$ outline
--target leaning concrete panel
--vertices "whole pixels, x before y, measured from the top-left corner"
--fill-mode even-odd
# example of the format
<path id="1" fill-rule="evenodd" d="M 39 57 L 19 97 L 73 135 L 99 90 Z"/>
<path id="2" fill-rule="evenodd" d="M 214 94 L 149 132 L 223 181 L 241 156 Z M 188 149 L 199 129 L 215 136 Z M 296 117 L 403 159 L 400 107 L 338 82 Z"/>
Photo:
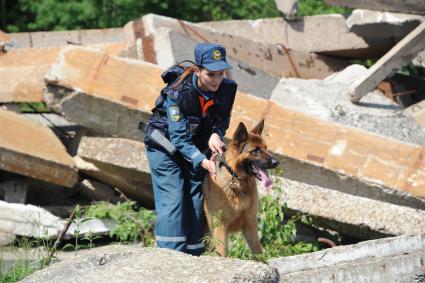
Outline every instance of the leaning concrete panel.
<path id="1" fill-rule="evenodd" d="M 418 53 L 425 49 L 425 21 L 424 21 L 398 43 L 369 69 L 367 74 L 359 78 L 354 82 L 350 86 L 347 90 L 347 94 L 353 102 L 357 102 L 368 92 L 373 90 L 378 84 L 378 83 L 396 70 L 407 64 L 416 57 Z"/>
<path id="2" fill-rule="evenodd" d="M 109 183 L 115 186 L 128 196 L 133 196 L 144 203 L 153 206 L 153 192 L 151 186 L 150 170 L 145 152 L 144 144 L 139 142 L 125 139 L 113 138 L 96 138 L 84 137 L 80 142 L 78 150 L 78 156 L 86 161 L 93 164 L 100 169 L 105 168 L 108 170 L 104 173 L 109 173 L 115 175 L 115 179 L 127 184 L 126 186 L 122 186 L 117 182 Z M 90 174 L 89 170 L 86 171 Z"/>
<path id="3" fill-rule="evenodd" d="M 11 102 L 38 102 L 42 101 L 42 91 L 45 85 L 44 81 L 44 77 L 52 66 L 61 50 L 61 48 L 55 47 L 50 48 L 24 48 L 11 50 L 0 56 L 0 103 Z M 102 45 L 93 45 L 93 48 L 103 51 L 111 55 L 117 55 L 125 48 L 126 44 L 124 42 Z"/>
<path id="4" fill-rule="evenodd" d="M 122 28 L 111 28 L 109 29 L 74 30 L 63 31 L 41 32 L 10 33 L 10 37 L 16 42 L 14 48 L 38 48 L 59 47 L 63 47 L 69 44 L 82 45 L 119 43 L 125 41 L 125 37 Z"/>
<path id="5" fill-rule="evenodd" d="M 268 264 L 278 269 L 280 276 L 280 282 L 312 282 L 311 278 L 314 278 L 314 282 L 408 282 L 403 280 L 406 275 L 410 275 L 422 268 L 425 257 L 425 237 L 419 236 L 405 236 L 375 240 L 363 242 L 353 245 L 336 247 L 312 253 L 270 260 Z"/>
<path id="6" fill-rule="evenodd" d="M 375 200 L 363 197 L 356 196 L 317 186 L 310 185 L 300 182 L 293 181 L 283 178 L 277 177 L 284 194 L 280 197 L 282 203 L 286 203 L 290 212 L 300 213 L 313 216 L 313 220 L 315 225 L 338 232 L 344 235 L 353 237 L 357 239 L 373 239 L 391 236 L 406 235 L 416 235 L 425 234 L 425 211 Z"/>
<path id="7" fill-rule="evenodd" d="M 78 179 L 78 174 L 73 160 L 67 153 L 65 148 L 50 130 L 35 122 L 26 119 L 14 113 L 0 110 L 0 122 L 2 129 L 0 136 L 0 169 L 20 174 L 52 183 L 69 187 L 72 187 Z"/>
<path id="8" fill-rule="evenodd" d="M 150 14 L 137 21 L 140 25 L 143 21 L 143 25 L 146 34 L 155 36 L 158 28 L 165 27 L 184 34 L 189 37 L 198 42 L 210 42 L 219 43 L 226 47 L 228 56 L 240 62 L 242 62 L 260 70 L 278 77 L 283 77 L 322 78 L 348 65 L 347 61 L 337 59 L 298 51 L 298 49 L 291 50 L 280 44 L 272 44 L 255 40 L 238 36 L 238 33 L 234 34 L 216 30 L 203 26 L 175 19 Z M 137 27 L 137 24 L 130 22 L 125 27 L 126 30 Z M 158 52 L 156 52 L 157 62 L 160 62 Z M 159 47 L 155 47 L 156 51 Z"/>
<path id="9" fill-rule="evenodd" d="M 279 43 L 290 49 L 299 51 L 310 52 L 314 52 L 349 58 L 365 58 L 378 57 L 382 55 L 394 45 L 394 36 L 391 32 L 383 38 L 366 37 L 363 35 L 350 32 L 347 26 L 345 16 L 338 14 L 329 15 L 307 16 L 295 21 L 286 21 L 282 18 L 273 18 L 254 20 L 238 20 L 220 21 L 200 23 L 199 25 L 203 25 L 234 35 L 250 39 L 254 33 L 257 41 L 274 44 Z"/>
<path id="10" fill-rule="evenodd" d="M 326 4 L 337 6 L 341 6 L 353 8 L 369 9 L 370 10 L 385 11 L 405 13 L 414 14 L 425 14 L 425 2 L 422 0 L 402 0 L 404 1 L 396 0 L 376 0 L 372 1 L 368 0 L 326 0 Z"/>

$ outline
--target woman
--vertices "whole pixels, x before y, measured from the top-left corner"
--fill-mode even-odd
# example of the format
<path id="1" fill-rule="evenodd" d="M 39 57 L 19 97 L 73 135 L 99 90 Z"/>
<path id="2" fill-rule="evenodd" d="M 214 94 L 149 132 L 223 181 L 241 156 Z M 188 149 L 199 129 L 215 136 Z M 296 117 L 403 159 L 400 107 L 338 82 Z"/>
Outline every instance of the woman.
<path id="1" fill-rule="evenodd" d="M 218 154 L 222 155 L 224 146 L 223 138 L 229 125 L 231 111 L 236 92 L 237 86 L 235 82 L 224 77 L 226 69 L 233 68 L 226 62 L 226 52 L 223 46 L 215 44 L 201 43 L 195 47 L 195 65 L 188 68 L 174 81 L 168 84 L 161 92 L 147 126 L 145 141 L 153 185 L 157 218 L 155 233 L 156 242 L 158 247 L 168 248 L 188 253 L 194 255 L 200 255 L 204 250 L 202 239 L 204 231 L 204 218 L 202 204 L 202 194 L 201 185 L 205 175 L 208 171 L 215 179 L 215 159 Z"/>

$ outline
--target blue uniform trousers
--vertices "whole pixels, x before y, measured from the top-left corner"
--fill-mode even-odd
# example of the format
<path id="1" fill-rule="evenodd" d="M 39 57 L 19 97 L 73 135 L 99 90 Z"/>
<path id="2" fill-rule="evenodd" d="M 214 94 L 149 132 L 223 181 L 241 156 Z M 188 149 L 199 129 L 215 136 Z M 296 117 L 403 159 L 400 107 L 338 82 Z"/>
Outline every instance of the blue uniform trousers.
<path id="1" fill-rule="evenodd" d="M 203 199 L 201 184 L 207 171 L 202 168 L 194 169 L 192 164 L 185 160 L 181 154 L 177 152 L 172 156 L 165 151 L 147 146 L 147 153 L 152 179 L 157 217 L 155 229 L 155 238 L 158 247 L 167 248 L 184 252 L 194 255 L 200 255 L 204 250 L 204 244 L 201 239 L 204 234 L 204 216 L 202 203 Z"/>

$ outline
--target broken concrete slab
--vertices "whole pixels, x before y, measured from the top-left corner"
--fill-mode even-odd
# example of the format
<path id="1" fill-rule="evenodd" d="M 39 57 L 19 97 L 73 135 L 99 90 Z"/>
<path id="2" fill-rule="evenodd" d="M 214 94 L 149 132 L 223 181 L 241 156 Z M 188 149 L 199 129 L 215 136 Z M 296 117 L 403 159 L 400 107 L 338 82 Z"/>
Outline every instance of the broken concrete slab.
<path id="1" fill-rule="evenodd" d="M 45 87 L 44 78 L 48 71 L 56 60 L 62 48 L 56 47 L 49 48 L 24 48 L 11 50 L 0 57 L 0 103 L 11 102 L 41 102 L 43 89 Z M 115 55 L 121 52 L 126 44 L 118 43 L 119 44 L 101 45 L 94 45 L 93 48 L 103 51 L 111 55 Z"/>
<path id="2" fill-rule="evenodd" d="M 369 92 L 376 88 L 378 83 L 394 72 L 394 71 L 413 60 L 417 54 L 425 48 L 425 21 L 424 21 L 398 43 L 372 66 L 369 69 L 366 75 L 359 78 L 348 87 L 347 94 L 353 102 L 359 102 L 361 98 Z"/>
<path id="3" fill-rule="evenodd" d="M 304 80 L 292 78 L 287 79 L 282 78 L 272 94 L 270 99 L 285 107 L 331 122 L 335 122 L 358 128 L 401 141 L 425 146 L 425 136 L 420 130 L 420 128 L 411 116 L 406 114 L 402 114 L 403 107 L 392 100 L 382 95 L 380 91 L 374 91 L 365 96 L 363 102 L 359 104 L 353 104 L 343 92 L 355 78 L 362 76 L 367 70 L 364 66 L 356 65 L 352 65 L 344 70 L 329 77 L 324 80 Z"/>
<path id="4" fill-rule="evenodd" d="M 90 250 L 83 256 L 75 258 L 67 259 L 36 272 L 26 278 L 21 282 L 56 282 L 95 281 L 126 282 L 135 278 L 140 281 L 147 282 L 278 282 L 278 275 L 276 269 L 259 262 L 217 257 L 202 256 L 198 257 L 167 249 L 145 248 L 139 245 L 113 245 Z"/>
<path id="5" fill-rule="evenodd" d="M 359 58 L 364 59 L 380 57 L 394 45 L 395 36 L 390 33 L 384 38 L 369 38 L 349 31 L 347 26 L 345 16 L 338 14 L 310 16 L 303 17 L 294 21 L 286 21 L 281 18 L 270 18 L 254 20 L 235 20 L 219 21 L 199 23 L 199 25 L 207 26 L 217 30 L 249 39 L 254 33 L 258 41 L 273 44 L 283 44 L 286 48 L 299 51 L 309 52 L 313 52 L 346 58 Z"/>
<path id="6" fill-rule="evenodd" d="M 404 282 L 399 280 L 410 274 L 420 268 L 423 268 L 423 262 L 425 259 L 425 237 L 420 235 L 414 236 L 404 236 L 367 241 L 353 245 L 336 247 L 312 253 L 270 260 L 269 265 L 277 268 L 280 276 L 280 282 L 309 282 L 313 277 L 315 281 L 322 282 Z"/>
<path id="7" fill-rule="evenodd" d="M 421 0 L 406 0 L 402 1 L 396 0 L 380 0 L 376 1 L 358 0 L 326 0 L 326 4 L 337 6 L 341 6 L 353 8 L 358 8 L 371 10 L 395 12 L 413 14 L 420 14 L 425 15 L 425 3 Z"/>
<path id="8" fill-rule="evenodd" d="M 390 34 L 397 38 L 401 38 L 411 32 L 414 28 L 420 24 L 424 17 L 418 15 L 384 12 L 360 9 L 355 9 L 347 19 L 346 23 L 350 31 L 360 35 L 365 38 L 379 38 L 386 37 Z"/>
<path id="9" fill-rule="evenodd" d="M 82 171 L 97 178 L 106 183 L 116 187 L 127 196 L 135 198 L 145 204 L 149 208 L 153 207 L 153 192 L 151 186 L 151 182 L 150 171 L 145 150 L 144 144 L 136 141 L 116 138 L 104 138 L 84 137 L 80 142 L 77 155 L 90 164 L 94 165 L 99 170 L 91 169 L 86 164 L 87 170 L 82 166 L 79 167 Z M 85 163 L 78 161 L 78 166 Z"/>
<path id="10" fill-rule="evenodd" d="M 416 235 L 425 234 L 425 211 L 366 198 L 356 196 L 317 186 L 310 185 L 300 182 L 293 181 L 283 178 L 275 177 L 283 191 L 280 197 L 282 204 L 285 203 L 290 214 L 300 213 L 312 216 L 314 225 L 337 232 L 343 235 L 365 240 L 370 239 L 374 239 L 391 236 L 408 235 Z"/>
<path id="11" fill-rule="evenodd" d="M 108 134 L 139 140 L 143 140 L 143 132 L 138 129 L 140 120 L 146 123 L 150 115 L 148 112 L 152 107 L 164 84 L 160 76 L 162 69 L 154 64 L 110 56 L 108 54 L 87 48 L 77 47 L 67 47 L 63 51 L 54 65 L 45 78 L 50 85 L 60 86 L 63 92 L 47 93 L 45 98 L 48 104 L 55 109 L 60 108 L 60 112 L 69 120 L 86 127 Z"/>
<path id="12" fill-rule="evenodd" d="M 239 62 L 243 62 L 264 72 L 280 77 L 284 77 L 322 78 L 348 65 L 347 61 L 333 58 L 290 49 L 281 44 L 272 44 L 265 42 L 249 39 L 230 33 L 212 29 L 208 27 L 153 14 L 150 14 L 145 16 L 137 21 L 128 23 L 124 28 L 126 30 L 136 29 L 137 25 L 143 25 L 146 36 L 151 36 L 155 50 L 156 62 L 160 62 L 159 52 L 164 44 L 159 40 L 155 40 L 158 29 L 164 27 L 183 34 L 195 41 L 219 43 L 226 47 L 228 56 Z M 192 59 L 193 55 L 191 49 L 186 46 L 184 42 L 180 42 L 177 40 L 185 40 L 180 37 L 180 39 L 169 40 L 171 44 L 183 46 L 190 52 L 190 56 L 182 59 Z M 128 31 L 126 34 L 134 35 L 127 40 L 131 42 L 136 41 L 135 32 Z M 239 85 L 243 85 L 245 81 L 239 81 Z M 171 45 L 167 42 L 165 46 Z M 162 45 L 157 47 L 158 44 Z"/>
<path id="13" fill-rule="evenodd" d="M 413 117 L 418 124 L 422 129 L 422 130 L 425 134 L 425 100 L 422 101 L 411 106 L 405 110 L 405 112 L 413 116 Z"/>
<path id="14" fill-rule="evenodd" d="M 73 160 L 67 153 L 65 148 L 51 131 L 51 130 L 33 121 L 24 118 L 14 113 L 6 111 L 0 109 L 0 123 L 4 129 L 0 135 L 0 169 L 16 173 L 67 187 L 72 187 L 78 179 L 78 174 Z"/>
<path id="15" fill-rule="evenodd" d="M 10 33 L 10 37 L 16 42 L 15 48 L 38 48 L 61 47 L 71 44 L 76 45 L 84 45 L 101 44 L 118 43 L 120 44 L 126 40 L 122 28 L 109 28 L 107 29 L 98 29 L 78 30 L 56 31 L 50 31 L 14 33 Z"/>

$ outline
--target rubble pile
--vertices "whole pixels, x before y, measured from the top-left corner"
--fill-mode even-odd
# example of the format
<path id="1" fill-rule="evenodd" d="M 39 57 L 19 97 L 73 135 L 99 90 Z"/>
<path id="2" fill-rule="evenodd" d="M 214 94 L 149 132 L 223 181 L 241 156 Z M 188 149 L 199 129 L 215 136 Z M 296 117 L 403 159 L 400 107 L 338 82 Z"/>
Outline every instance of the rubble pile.
<path id="1" fill-rule="evenodd" d="M 408 63 L 425 68 L 425 8 L 420 0 L 411 0 L 416 9 L 386 0 L 377 7 L 370 1 L 326 0 L 331 4 L 356 8 L 349 17 L 337 14 L 296 18 L 292 13 L 294 0 L 289 8 L 277 1 L 285 16 L 281 18 L 194 23 L 153 14 L 145 15 L 128 23 L 124 27 L 115 29 L 5 34 L 0 31 L 0 143 L 0 222 L 8 223 L 0 226 L 0 245 L 9 243 L 17 235 L 36 236 L 34 225 L 49 227 L 49 233 L 56 236 L 65 224 L 57 217 L 66 217 L 67 212 L 58 213 L 53 207 L 69 207 L 77 203 L 103 200 L 113 202 L 131 199 L 150 209 L 154 208 L 153 195 L 143 140 L 143 130 L 159 92 L 164 85 L 159 74 L 166 68 L 187 59 L 193 60 L 193 49 L 198 42 L 220 43 L 226 47 L 229 62 L 235 67 L 227 74 L 239 84 L 227 137 L 231 136 L 240 121 L 251 127 L 264 117 L 266 122 L 264 132 L 270 150 L 280 159 L 283 169 L 281 180 L 285 193 L 281 198 L 292 212 L 307 213 L 317 218 L 317 225 L 360 240 L 425 233 L 425 79 L 394 73 Z M 50 113 L 19 114 L 19 103 L 44 102 Z M 351 62 L 360 59 L 378 60 L 369 68 Z M 42 222 L 29 216 L 34 209 L 46 215 Z M 422 248 L 412 259 L 425 258 L 425 247 L 421 238 Z M 295 271 L 283 271 L 277 266 L 280 273 L 291 277 Z M 101 222 L 101 231 L 114 224 Z M 62 196 L 42 199 L 48 194 L 56 195 Z"/>

